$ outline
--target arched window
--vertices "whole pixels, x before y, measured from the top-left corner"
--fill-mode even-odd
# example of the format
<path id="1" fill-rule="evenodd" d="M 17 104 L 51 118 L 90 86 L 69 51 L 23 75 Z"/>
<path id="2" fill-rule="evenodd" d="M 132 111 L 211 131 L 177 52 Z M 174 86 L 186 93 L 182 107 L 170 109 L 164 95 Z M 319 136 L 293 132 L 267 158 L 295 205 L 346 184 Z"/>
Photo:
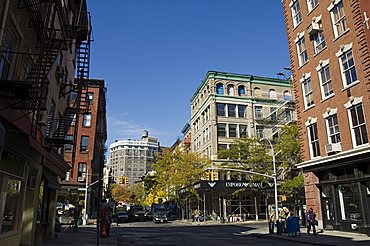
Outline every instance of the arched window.
<path id="1" fill-rule="evenodd" d="M 255 89 L 254 87 L 254 96 L 257 97 L 261 97 L 261 92 L 260 88 L 256 87 Z"/>
<path id="2" fill-rule="evenodd" d="M 224 93 L 223 83 L 222 85 L 222 83 L 218 83 L 216 86 L 216 94 L 221 95 L 225 94 Z"/>
<path id="3" fill-rule="evenodd" d="M 269 98 L 272 99 L 277 99 L 277 94 L 275 90 L 274 89 L 270 89 L 269 94 Z"/>
<path id="4" fill-rule="evenodd" d="M 241 85 L 238 87 L 238 95 L 241 96 L 245 95 L 245 87 Z"/>
<path id="5" fill-rule="evenodd" d="M 234 86 L 232 85 L 228 85 L 227 87 L 227 91 L 228 95 L 230 95 L 234 96 L 235 95 L 234 92 Z"/>
<path id="6" fill-rule="evenodd" d="M 284 100 L 286 101 L 291 100 L 291 93 L 288 91 L 284 91 Z"/>

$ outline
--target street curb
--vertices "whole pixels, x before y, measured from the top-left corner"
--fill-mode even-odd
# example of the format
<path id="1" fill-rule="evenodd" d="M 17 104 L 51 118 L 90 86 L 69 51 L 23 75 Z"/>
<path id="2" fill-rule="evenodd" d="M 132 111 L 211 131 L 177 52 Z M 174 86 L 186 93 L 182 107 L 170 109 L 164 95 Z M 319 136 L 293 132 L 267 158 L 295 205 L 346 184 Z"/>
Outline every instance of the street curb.
<path id="1" fill-rule="evenodd" d="M 258 238 L 273 239 L 277 239 L 283 241 L 297 242 L 305 244 L 316 245 L 334 246 L 338 246 L 336 244 L 332 244 L 320 242 L 321 243 L 313 242 L 301 241 L 299 240 L 300 236 L 293 238 L 293 237 L 291 238 L 282 236 L 282 237 L 276 235 L 272 235 L 259 233 L 251 233 L 250 236 L 254 236 Z M 298 239 L 295 239 L 296 238 Z"/>

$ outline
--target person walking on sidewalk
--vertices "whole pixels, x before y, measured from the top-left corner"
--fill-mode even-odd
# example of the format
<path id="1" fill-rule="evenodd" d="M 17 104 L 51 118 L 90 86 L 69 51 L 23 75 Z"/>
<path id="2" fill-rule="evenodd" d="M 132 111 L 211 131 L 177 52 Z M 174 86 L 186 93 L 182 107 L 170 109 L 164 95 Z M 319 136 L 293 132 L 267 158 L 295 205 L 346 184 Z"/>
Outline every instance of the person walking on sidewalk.
<path id="1" fill-rule="evenodd" d="M 310 208 L 306 215 L 307 223 L 307 234 L 310 234 L 311 227 L 312 227 L 313 233 L 313 235 L 317 235 L 316 232 L 316 227 L 315 229 L 316 222 L 316 218 L 315 220 L 316 215 L 313 210 L 313 208 Z"/>
<path id="2" fill-rule="evenodd" d="M 269 233 L 272 234 L 274 233 L 274 229 L 275 223 L 276 214 L 275 209 L 273 209 L 270 211 L 269 222 Z"/>

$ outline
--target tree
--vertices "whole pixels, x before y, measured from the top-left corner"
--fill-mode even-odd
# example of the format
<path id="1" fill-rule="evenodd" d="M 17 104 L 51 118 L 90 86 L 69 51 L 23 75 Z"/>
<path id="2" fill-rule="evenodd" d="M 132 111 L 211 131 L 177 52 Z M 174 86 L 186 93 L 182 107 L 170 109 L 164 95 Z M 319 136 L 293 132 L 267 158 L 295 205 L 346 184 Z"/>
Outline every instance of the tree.
<path id="1" fill-rule="evenodd" d="M 290 124 L 282 127 L 280 136 L 277 140 L 275 148 L 275 152 L 278 153 L 277 158 L 277 162 L 279 163 L 280 177 L 282 181 L 280 187 L 280 192 L 284 193 L 288 195 L 292 195 L 295 193 L 304 193 L 303 189 L 304 187 L 302 171 L 297 169 L 295 166 L 297 163 L 301 162 L 300 152 L 299 133 L 298 124 Z"/>
<path id="2" fill-rule="evenodd" d="M 194 194 L 196 193 L 192 186 L 195 182 L 199 181 L 204 173 L 205 169 L 209 167 L 211 163 L 208 158 L 203 157 L 195 153 L 187 153 L 178 149 L 174 151 L 165 151 L 153 165 L 153 170 L 155 173 L 154 180 L 154 185 L 149 193 L 154 199 L 156 198 L 155 194 L 164 194 L 166 199 L 173 200 L 178 200 L 178 191 L 182 188 L 186 187 L 190 193 Z"/>
<path id="3" fill-rule="evenodd" d="M 143 205 L 146 197 L 144 187 L 142 183 L 135 183 L 137 184 L 124 185 L 116 184 L 112 184 L 111 187 L 111 191 L 112 197 L 114 200 L 131 204 L 138 204 Z"/>
<path id="4" fill-rule="evenodd" d="M 225 159 L 224 165 L 228 168 L 236 168 L 249 171 L 257 172 L 265 174 L 273 174 L 272 161 L 272 157 L 267 153 L 267 149 L 255 138 L 250 138 L 245 137 L 236 139 L 234 143 L 230 145 L 230 149 L 219 150 L 218 155 L 218 159 Z M 265 177 L 257 175 L 249 175 L 249 179 L 255 181 L 259 180 L 260 181 L 265 179 Z"/>

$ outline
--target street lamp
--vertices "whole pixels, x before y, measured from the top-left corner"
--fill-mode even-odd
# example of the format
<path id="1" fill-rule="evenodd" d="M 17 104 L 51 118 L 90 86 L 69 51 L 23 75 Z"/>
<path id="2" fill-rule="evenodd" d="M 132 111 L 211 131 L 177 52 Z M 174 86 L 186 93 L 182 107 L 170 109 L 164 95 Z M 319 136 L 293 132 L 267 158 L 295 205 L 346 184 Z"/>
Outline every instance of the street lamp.
<path id="1" fill-rule="evenodd" d="M 270 140 L 268 139 L 261 138 L 260 141 L 262 141 L 266 140 L 269 144 L 271 148 L 272 153 L 273 165 L 273 173 L 272 177 L 274 181 L 275 205 L 275 222 L 276 222 L 278 215 L 278 202 L 277 185 L 277 179 L 276 166 L 276 162 L 275 157 L 274 148 Z"/>

